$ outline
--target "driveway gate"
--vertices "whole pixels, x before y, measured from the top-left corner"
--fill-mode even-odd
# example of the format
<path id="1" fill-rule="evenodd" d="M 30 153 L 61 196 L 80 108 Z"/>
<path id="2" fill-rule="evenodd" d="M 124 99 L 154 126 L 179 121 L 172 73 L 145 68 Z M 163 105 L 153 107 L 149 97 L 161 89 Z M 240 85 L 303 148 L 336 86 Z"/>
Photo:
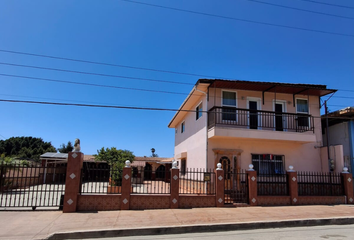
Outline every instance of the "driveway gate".
<path id="1" fill-rule="evenodd" d="M 224 190 L 225 196 L 225 204 L 242 203 L 248 203 L 248 186 L 247 173 L 243 170 L 232 170 L 230 171 L 225 173 L 224 177 L 225 181 L 225 186 Z"/>
<path id="2" fill-rule="evenodd" d="M 30 207 L 34 210 L 38 207 L 58 207 L 58 210 L 62 204 L 65 191 L 66 164 L 58 165 L 54 163 L 48 163 L 47 166 L 43 166 L 31 164 L 32 165 L 8 164 L 0 164 L 0 208 L 21 207 Z"/>

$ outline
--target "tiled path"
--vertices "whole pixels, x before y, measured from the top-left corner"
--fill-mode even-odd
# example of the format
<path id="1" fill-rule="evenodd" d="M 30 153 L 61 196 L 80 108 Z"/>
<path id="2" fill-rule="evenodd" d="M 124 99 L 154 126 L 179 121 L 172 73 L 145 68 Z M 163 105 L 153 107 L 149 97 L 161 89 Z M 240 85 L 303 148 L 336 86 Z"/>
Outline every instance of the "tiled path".
<path id="1" fill-rule="evenodd" d="M 302 206 L 280 207 L 256 207 L 234 208 L 206 208 L 184 209 L 149 210 L 141 211 L 111 211 L 70 213 L 64 214 L 59 211 L 0 211 L 0 239 L 43 239 L 56 232 L 68 232 L 119 229 L 128 229 L 154 227 L 168 227 L 188 225 L 220 224 L 229 223 L 262 222 L 307 219 L 340 218 L 354 218 L 354 205 L 338 205 L 334 206 Z"/>

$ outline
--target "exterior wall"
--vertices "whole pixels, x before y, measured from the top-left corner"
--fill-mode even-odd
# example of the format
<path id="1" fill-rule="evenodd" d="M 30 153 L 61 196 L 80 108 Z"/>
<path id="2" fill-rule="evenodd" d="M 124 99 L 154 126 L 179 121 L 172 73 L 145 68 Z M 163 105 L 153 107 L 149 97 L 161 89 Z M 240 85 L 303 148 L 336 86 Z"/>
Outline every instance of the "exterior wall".
<path id="1" fill-rule="evenodd" d="M 175 159 L 179 161 L 179 166 L 181 166 L 180 162 L 182 153 L 187 153 L 186 164 L 186 168 L 206 168 L 206 153 L 207 131 L 207 114 L 203 112 L 201 117 L 196 121 L 196 112 L 189 112 L 179 124 L 175 131 L 175 148 L 174 155 Z M 194 110 L 201 103 L 204 112 L 207 105 L 206 96 L 203 96 L 195 102 L 194 107 L 191 109 Z M 184 120 L 185 124 L 185 132 L 181 133 L 181 124 Z"/>
<path id="2" fill-rule="evenodd" d="M 344 161 L 343 150 L 343 146 L 341 145 L 332 145 L 329 147 L 330 151 L 330 159 L 334 160 L 334 171 L 337 172 L 341 172 L 343 169 L 343 167 L 347 167 Z M 321 157 L 323 165 L 323 170 L 324 172 L 328 172 L 329 170 L 328 155 L 327 151 L 327 147 L 322 147 L 321 150 Z"/>
<path id="3" fill-rule="evenodd" d="M 307 144 L 302 144 L 293 142 L 262 140 L 239 139 L 223 137 L 219 137 L 215 138 L 209 139 L 208 152 L 208 167 L 215 167 L 216 163 L 220 159 L 215 159 L 215 155 L 213 149 L 236 149 L 243 150 L 238 161 L 240 165 L 241 169 L 248 169 L 248 165 L 252 163 L 252 159 L 251 154 L 262 154 L 285 155 L 285 165 L 284 163 L 285 170 L 288 169 L 289 165 L 292 165 L 296 171 L 322 171 L 322 165 L 319 148 L 314 148 L 314 144 L 311 143 Z"/>

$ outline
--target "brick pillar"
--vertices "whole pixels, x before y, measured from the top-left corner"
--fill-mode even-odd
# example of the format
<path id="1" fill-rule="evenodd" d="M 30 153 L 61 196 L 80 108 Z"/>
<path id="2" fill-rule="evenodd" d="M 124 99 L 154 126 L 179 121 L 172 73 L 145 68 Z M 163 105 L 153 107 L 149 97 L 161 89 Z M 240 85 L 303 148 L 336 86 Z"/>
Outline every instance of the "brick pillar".
<path id="1" fill-rule="evenodd" d="M 66 176 L 65 191 L 63 207 L 63 212 L 65 213 L 76 212 L 77 206 L 77 200 L 80 189 L 81 177 L 81 171 L 83 164 L 84 154 L 80 152 L 69 152 L 68 154 L 68 158 Z"/>
<path id="2" fill-rule="evenodd" d="M 131 174 L 130 161 L 128 164 L 126 160 L 126 165 L 123 169 L 122 178 L 121 199 L 122 203 L 121 204 L 121 210 L 129 210 L 130 208 L 130 202 L 131 184 Z"/>
<path id="3" fill-rule="evenodd" d="M 225 186 L 224 171 L 221 167 L 221 164 L 218 163 L 218 167 L 215 172 L 215 174 L 216 180 L 215 178 L 216 186 L 216 207 L 223 207 L 225 203 L 225 195 L 224 190 Z"/>
<path id="4" fill-rule="evenodd" d="M 353 186 L 353 181 L 352 174 L 347 172 L 347 169 L 346 167 L 346 171 L 345 171 L 341 173 L 343 184 L 344 189 L 344 193 L 346 197 L 347 201 L 347 204 L 354 204 Z"/>
<path id="5" fill-rule="evenodd" d="M 171 171 L 171 180 L 170 187 L 171 185 L 170 194 L 170 207 L 171 209 L 178 208 L 179 206 L 179 169 L 177 168 L 172 168 Z"/>
<path id="6" fill-rule="evenodd" d="M 257 198 L 257 172 L 250 168 L 250 169 L 246 171 L 247 175 L 248 185 L 248 189 L 249 205 L 252 206 L 256 206 L 258 205 Z"/>
<path id="7" fill-rule="evenodd" d="M 298 203 L 298 185 L 297 172 L 296 172 L 293 170 L 288 170 L 287 173 L 288 191 L 289 189 L 290 203 L 292 205 L 297 205 Z"/>

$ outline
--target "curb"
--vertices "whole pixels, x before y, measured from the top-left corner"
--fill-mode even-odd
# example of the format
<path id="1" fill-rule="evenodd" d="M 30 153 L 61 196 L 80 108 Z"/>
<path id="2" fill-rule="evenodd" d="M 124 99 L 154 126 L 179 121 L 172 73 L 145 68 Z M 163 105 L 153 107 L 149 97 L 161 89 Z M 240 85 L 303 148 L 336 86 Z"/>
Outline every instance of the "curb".
<path id="1" fill-rule="evenodd" d="M 330 225 L 345 225 L 354 224 L 354 218 L 332 218 L 328 219 L 316 219 L 294 220 L 259 222 L 220 224 L 213 224 L 185 226 L 160 227 L 144 228 L 120 229 L 86 231 L 82 231 L 62 233 L 54 233 L 45 239 L 52 240 L 75 239 L 96 238 L 121 237 L 126 236 L 158 235 L 167 234 L 195 233 L 202 232 L 212 232 L 229 231 L 242 230 L 265 229 L 273 228 L 296 227 Z"/>

